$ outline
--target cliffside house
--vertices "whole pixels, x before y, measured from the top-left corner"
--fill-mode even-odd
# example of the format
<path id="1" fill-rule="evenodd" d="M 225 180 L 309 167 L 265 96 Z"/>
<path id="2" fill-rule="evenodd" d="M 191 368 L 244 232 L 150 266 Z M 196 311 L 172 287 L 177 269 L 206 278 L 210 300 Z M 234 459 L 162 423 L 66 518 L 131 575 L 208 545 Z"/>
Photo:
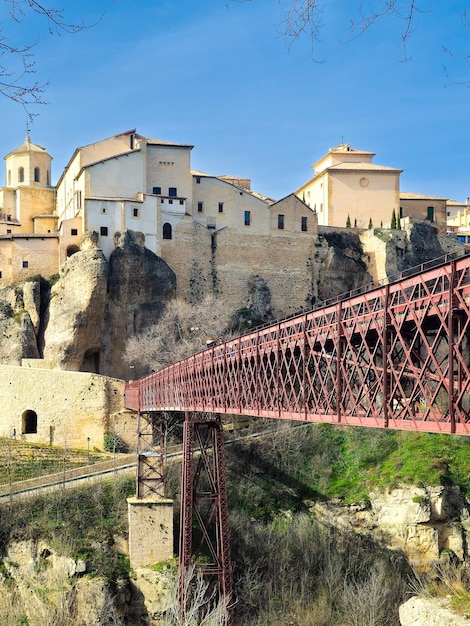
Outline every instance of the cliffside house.
<path id="1" fill-rule="evenodd" d="M 399 185 L 400 169 L 373 164 L 374 153 L 358 150 L 347 144 L 341 144 L 333 148 L 313 165 L 314 176 L 295 192 L 318 216 L 318 224 L 326 226 L 345 227 L 348 221 L 359 228 L 368 228 L 371 218 L 375 227 L 381 226 L 389 227 L 393 210 L 398 214 L 400 204 Z"/>

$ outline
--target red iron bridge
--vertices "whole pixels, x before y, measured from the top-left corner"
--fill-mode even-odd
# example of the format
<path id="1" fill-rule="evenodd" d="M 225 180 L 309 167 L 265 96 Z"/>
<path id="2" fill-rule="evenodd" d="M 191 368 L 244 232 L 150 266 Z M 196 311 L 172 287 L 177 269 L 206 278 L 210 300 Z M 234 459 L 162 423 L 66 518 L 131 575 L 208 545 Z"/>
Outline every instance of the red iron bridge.
<path id="1" fill-rule="evenodd" d="M 250 416 L 469 435 L 470 428 L 470 257 L 466 256 L 406 278 L 329 304 L 214 346 L 142 379 L 128 383 L 126 389 L 126 406 L 139 411 L 186 411 Z"/>
<path id="2" fill-rule="evenodd" d="M 185 430 L 180 559 L 183 566 L 189 565 L 194 547 L 191 521 L 196 516 L 202 529 L 202 542 L 209 540 L 215 563 L 208 570 L 217 575 L 221 594 L 230 594 L 227 517 L 220 418 L 223 414 L 418 431 L 462 435 L 470 435 L 470 256 L 436 260 L 407 277 L 402 275 L 396 281 L 325 303 L 309 311 L 216 345 L 126 386 L 126 406 L 141 413 L 154 414 L 164 411 L 182 411 L 186 413 Z M 205 497 L 197 487 L 201 476 L 201 462 L 214 485 L 210 496 L 214 509 L 207 513 L 209 520 L 220 519 L 215 532 L 204 531 L 203 515 L 197 512 Z M 202 455 L 196 463 L 193 452 L 197 439 Z M 210 445 L 216 451 L 203 460 Z"/>

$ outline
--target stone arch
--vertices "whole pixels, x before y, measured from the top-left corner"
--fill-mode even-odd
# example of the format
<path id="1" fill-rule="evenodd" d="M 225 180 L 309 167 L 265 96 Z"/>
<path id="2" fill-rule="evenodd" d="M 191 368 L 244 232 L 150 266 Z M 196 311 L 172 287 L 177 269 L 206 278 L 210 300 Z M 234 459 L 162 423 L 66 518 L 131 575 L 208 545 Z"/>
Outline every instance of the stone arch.
<path id="1" fill-rule="evenodd" d="M 66 256 L 69 257 L 76 253 L 80 251 L 80 247 L 78 245 L 72 244 L 68 246 L 66 252 Z"/>
<path id="2" fill-rule="evenodd" d="M 28 409 L 23 412 L 22 417 L 22 434 L 33 434 L 37 433 L 37 423 L 38 421 L 37 414 L 34 410 Z"/>

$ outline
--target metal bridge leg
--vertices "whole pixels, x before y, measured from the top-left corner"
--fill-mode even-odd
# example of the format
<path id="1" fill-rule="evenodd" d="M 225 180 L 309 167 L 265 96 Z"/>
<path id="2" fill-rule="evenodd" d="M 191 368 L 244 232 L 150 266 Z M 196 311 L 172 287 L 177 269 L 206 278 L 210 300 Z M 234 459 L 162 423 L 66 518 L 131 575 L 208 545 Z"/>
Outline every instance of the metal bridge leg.
<path id="1" fill-rule="evenodd" d="M 222 426 L 219 415 L 209 415 L 186 412 L 185 417 L 183 440 L 183 463 L 181 493 L 180 561 L 180 610 L 184 616 L 184 612 L 191 599 L 185 596 L 188 585 L 186 580 L 190 567 L 194 564 L 209 582 L 209 594 L 216 590 L 216 597 L 228 606 L 232 595 L 232 574 L 231 570 L 225 461 Z M 227 626 L 233 623 L 230 609 L 225 622 Z"/>

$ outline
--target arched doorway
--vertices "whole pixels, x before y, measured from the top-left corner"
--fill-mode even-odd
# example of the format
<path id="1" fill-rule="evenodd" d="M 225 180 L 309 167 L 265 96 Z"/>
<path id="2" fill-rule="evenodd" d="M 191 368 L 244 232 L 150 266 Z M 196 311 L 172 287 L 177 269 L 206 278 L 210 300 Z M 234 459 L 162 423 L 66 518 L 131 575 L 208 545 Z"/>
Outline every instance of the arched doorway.
<path id="1" fill-rule="evenodd" d="M 33 410 L 25 410 L 22 415 L 22 434 L 37 434 L 37 413 Z"/>

